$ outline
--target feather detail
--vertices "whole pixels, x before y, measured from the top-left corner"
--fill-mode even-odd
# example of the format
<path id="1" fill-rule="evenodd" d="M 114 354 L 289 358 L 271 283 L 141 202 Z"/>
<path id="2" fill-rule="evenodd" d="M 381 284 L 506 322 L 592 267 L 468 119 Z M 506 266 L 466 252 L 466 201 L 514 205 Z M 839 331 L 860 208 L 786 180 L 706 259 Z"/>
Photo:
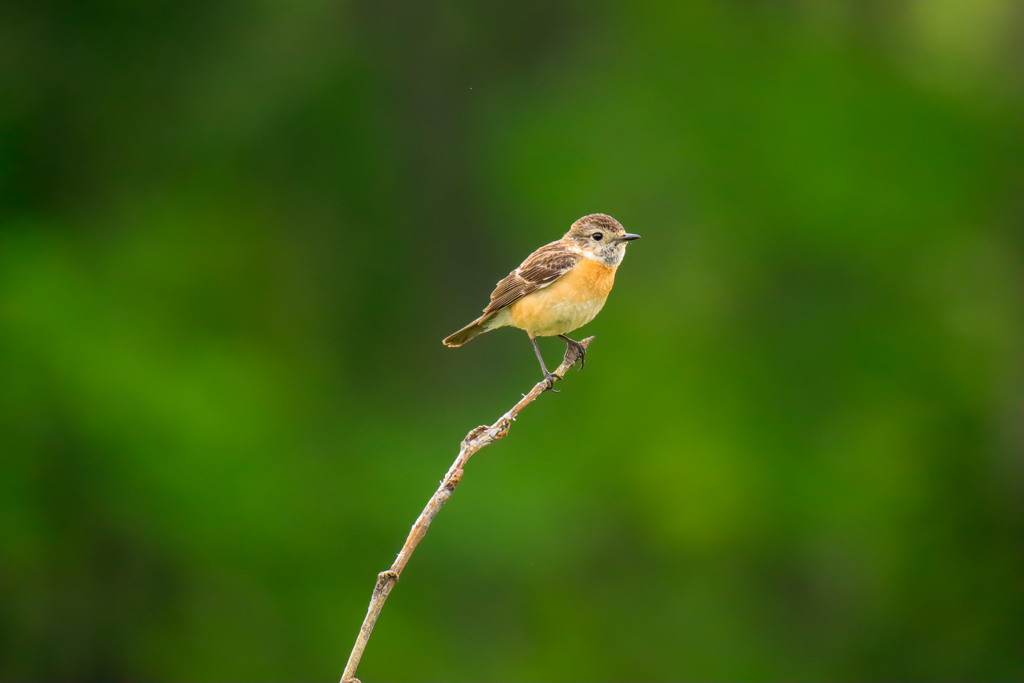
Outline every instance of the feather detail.
<path id="1" fill-rule="evenodd" d="M 491 295 L 489 304 L 483 311 L 485 315 L 493 314 L 539 289 L 548 286 L 574 267 L 583 257 L 578 251 L 574 251 L 562 241 L 557 241 L 540 248 L 528 257 L 519 267 L 498 283 Z"/>

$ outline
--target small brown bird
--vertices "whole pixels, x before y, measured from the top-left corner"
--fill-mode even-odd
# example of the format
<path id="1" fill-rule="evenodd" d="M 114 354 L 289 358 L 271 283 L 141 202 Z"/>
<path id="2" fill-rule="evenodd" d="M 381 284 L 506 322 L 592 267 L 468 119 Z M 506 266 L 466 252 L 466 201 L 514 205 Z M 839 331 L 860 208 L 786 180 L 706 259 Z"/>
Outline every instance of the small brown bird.
<path id="1" fill-rule="evenodd" d="M 537 249 L 517 268 L 497 284 L 482 315 L 467 326 L 442 341 L 447 346 L 458 347 L 482 333 L 504 326 L 514 326 L 527 332 L 550 389 L 559 377 L 548 371 L 535 338 L 541 336 L 558 336 L 567 343 L 567 350 L 574 347 L 584 363 L 585 348 L 566 334 L 590 322 L 602 308 L 612 288 L 616 271 L 624 256 L 627 243 L 641 236 L 626 232 L 619 222 L 610 216 L 598 213 L 579 218 L 561 239 Z"/>

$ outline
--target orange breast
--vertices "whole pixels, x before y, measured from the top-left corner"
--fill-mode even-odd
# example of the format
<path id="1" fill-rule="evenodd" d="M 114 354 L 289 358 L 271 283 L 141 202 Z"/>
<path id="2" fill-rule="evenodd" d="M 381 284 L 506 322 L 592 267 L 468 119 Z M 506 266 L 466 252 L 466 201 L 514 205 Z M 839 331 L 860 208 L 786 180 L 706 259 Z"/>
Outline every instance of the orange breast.
<path id="1" fill-rule="evenodd" d="M 585 257 L 579 264 L 552 284 L 529 295 L 509 306 L 510 321 L 513 326 L 523 329 L 535 336 L 551 336 L 567 333 L 587 323 L 594 318 L 601 309 L 613 285 L 617 266 L 610 266 Z"/>
<path id="2" fill-rule="evenodd" d="M 617 267 L 608 265 L 589 258 L 584 259 L 568 273 L 554 283 L 552 287 L 561 285 L 581 298 L 606 298 L 612 288 Z"/>

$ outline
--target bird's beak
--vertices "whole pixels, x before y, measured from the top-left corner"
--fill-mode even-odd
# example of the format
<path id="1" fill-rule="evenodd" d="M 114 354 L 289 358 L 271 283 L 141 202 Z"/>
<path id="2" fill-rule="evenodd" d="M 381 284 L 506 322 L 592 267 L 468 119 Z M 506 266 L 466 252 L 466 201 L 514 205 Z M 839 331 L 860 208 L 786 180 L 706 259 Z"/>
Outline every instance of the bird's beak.
<path id="1" fill-rule="evenodd" d="M 620 241 L 631 241 L 635 240 L 640 239 L 641 236 L 637 234 L 627 233 L 617 238 Z"/>

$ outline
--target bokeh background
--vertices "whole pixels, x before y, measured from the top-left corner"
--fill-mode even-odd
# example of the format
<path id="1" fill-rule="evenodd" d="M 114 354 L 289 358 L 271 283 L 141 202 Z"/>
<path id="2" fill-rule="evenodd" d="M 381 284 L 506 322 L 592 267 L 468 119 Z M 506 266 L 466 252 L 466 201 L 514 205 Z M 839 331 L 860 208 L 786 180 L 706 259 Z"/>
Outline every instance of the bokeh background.
<path id="1" fill-rule="evenodd" d="M 177 2 L 3 3 L 0 24 L 0 678 L 7 680 L 337 680 L 364 614 L 376 573 L 388 566 L 469 428 L 495 419 L 540 377 L 525 334 L 505 329 L 453 351 L 439 341 L 477 315 L 493 283 L 584 213 L 608 212 L 645 238 L 631 249 L 605 311 L 580 334 L 596 334 L 587 367 L 527 409 L 507 439 L 477 455 L 384 609 L 359 673 L 366 680 L 1010 680 L 1024 676 L 1021 436 L 1024 320 L 1022 10 L 1013 0 L 576 2 Z M 541 343 L 553 365 L 563 346 Z"/>

